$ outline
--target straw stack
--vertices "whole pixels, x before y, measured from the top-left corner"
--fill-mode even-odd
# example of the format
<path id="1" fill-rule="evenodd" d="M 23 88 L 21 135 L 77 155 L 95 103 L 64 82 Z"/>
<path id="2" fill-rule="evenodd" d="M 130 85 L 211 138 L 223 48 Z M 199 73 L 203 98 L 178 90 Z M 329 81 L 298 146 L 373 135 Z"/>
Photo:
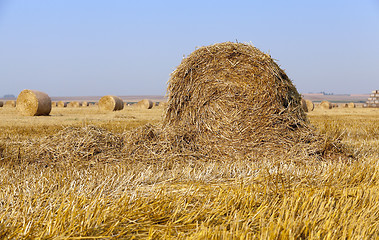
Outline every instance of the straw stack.
<path id="1" fill-rule="evenodd" d="M 21 114 L 25 116 L 34 116 L 49 115 L 51 110 L 52 105 L 50 97 L 46 94 L 46 93 L 35 90 L 29 90 L 27 89 L 22 91 L 19 95 L 17 99 L 16 106 L 17 109 L 20 113 Z"/>
<path id="2" fill-rule="evenodd" d="M 379 90 L 373 90 L 368 99 L 364 105 L 364 107 L 377 108 L 379 107 Z"/>

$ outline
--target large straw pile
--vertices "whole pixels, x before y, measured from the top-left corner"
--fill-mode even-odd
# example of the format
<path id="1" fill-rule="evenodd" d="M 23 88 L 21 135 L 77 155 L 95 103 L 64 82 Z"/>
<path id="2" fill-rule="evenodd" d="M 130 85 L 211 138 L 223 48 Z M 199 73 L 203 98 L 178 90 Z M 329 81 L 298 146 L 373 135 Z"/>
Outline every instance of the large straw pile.
<path id="1" fill-rule="evenodd" d="M 124 104 L 122 99 L 116 96 L 108 95 L 107 96 L 103 96 L 99 101 L 98 105 L 100 110 L 109 111 L 116 111 L 121 110 L 124 108 Z"/>
<path id="2" fill-rule="evenodd" d="M 37 159 L 57 159 L 68 159 L 81 160 L 96 159 L 100 161 L 106 161 L 111 158 L 152 162 L 157 161 L 183 160 L 188 161 L 206 161 L 211 160 L 232 161 L 240 159 L 260 160 L 267 157 L 286 158 L 296 161 L 300 161 L 337 156 L 347 156 L 337 140 L 325 138 L 318 134 L 310 127 L 306 116 L 301 106 L 301 97 L 288 77 L 271 58 L 251 45 L 228 42 L 200 48 L 184 60 L 172 74 L 168 86 L 168 103 L 162 125 L 146 125 L 134 130 L 126 132 L 121 136 L 112 139 L 99 150 L 89 145 L 74 154 L 66 150 L 83 146 L 88 129 L 81 130 L 73 129 L 71 134 L 75 140 L 68 139 L 65 133 L 59 134 L 51 140 L 44 140 L 46 144 L 36 143 L 37 147 L 29 148 L 39 155 Z M 95 139 L 108 134 L 108 132 L 93 128 Z M 54 147 L 59 138 L 61 142 L 58 148 Z M 109 149 L 104 146 L 115 146 Z M 101 155 L 95 154 L 101 150 Z"/>
<path id="3" fill-rule="evenodd" d="M 17 110 L 23 115 L 28 116 L 32 116 L 49 115 L 52 107 L 52 105 L 50 97 L 45 93 L 35 90 L 26 90 L 28 89 L 21 91 L 17 99 L 16 106 Z"/>
<path id="4" fill-rule="evenodd" d="M 154 104 L 151 100 L 147 99 L 144 99 L 135 104 L 135 107 L 145 109 L 149 109 L 153 108 Z"/>
<path id="5" fill-rule="evenodd" d="M 271 57 L 251 45 L 227 42 L 200 48 L 184 59 L 177 69 L 173 72 L 169 81 L 168 92 L 168 105 L 164 121 L 165 128 L 173 130 L 178 135 L 182 136 L 189 141 L 204 143 L 209 146 L 214 146 L 222 152 L 227 151 L 242 151 L 271 146 L 271 147 L 287 149 L 295 145 L 298 140 L 302 141 L 309 136 L 307 124 L 307 119 L 301 106 L 301 96 L 283 70 L 275 63 Z"/>

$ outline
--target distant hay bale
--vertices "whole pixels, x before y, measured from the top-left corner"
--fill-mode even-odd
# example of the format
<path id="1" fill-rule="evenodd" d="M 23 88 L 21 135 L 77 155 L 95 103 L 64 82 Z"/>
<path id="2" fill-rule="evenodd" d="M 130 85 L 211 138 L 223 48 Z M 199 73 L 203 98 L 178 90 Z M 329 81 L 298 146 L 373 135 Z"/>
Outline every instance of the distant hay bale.
<path id="1" fill-rule="evenodd" d="M 332 108 L 338 108 L 338 104 L 334 103 L 332 103 Z"/>
<path id="2" fill-rule="evenodd" d="M 158 103 L 158 108 L 166 108 L 168 105 L 169 104 L 165 101 L 161 102 Z"/>
<path id="3" fill-rule="evenodd" d="M 309 112 L 313 111 L 314 109 L 314 104 L 311 100 L 305 99 L 308 111 Z"/>
<path id="4" fill-rule="evenodd" d="M 51 105 L 53 107 L 57 107 L 57 102 L 54 101 L 54 103 L 52 100 Z"/>
<path id="5" fill-rule="evenodd" d="M 10 107 L 8 108 L 16 107 L 16 101 L 12 100 L 7 100 L 4 105 L 4 107 Z"/>
<path id="6" fill-rule="evenodd" d="M 17 110 L 23 115 L 28 116 L 34 116 L 49 115 L 51 111 L 52 105 L 50 97 L 46 94 L 46 93 L 35 90 L 29 90 L 28 89 L 21 91 L 21 92 L 18 96 L 17 100 L 16 105 Z"/>
<path id="7" fill-rule="evenodd" d="M 351 102 L 349 103 L 348 104 L 348 108 L 356 108 L 356 107 L 355 103 Z"/>
<path id="8" fill-rule="evenodd" d="M 89 105 L 87 101 L 83 101 L 81 104 L 82 107 L 88 107 Z"/>
<path id="9" fill-rule="evenodd" d="M 121 110 L 124 108 L 124 104 L 122 99 L 116 96 L 108 95 L 106 96 L 104 96 L 99 100 L 98 105 L 100 110 L 109 111 L 116 111 Z"/>
<path id="10" fill-rule="evenodd" d="M 0 101 L 0 107 L 3 107 L 3 103 L 4 102 Z"/>
<path id="11" fill-rule="evenodd" d="M 154 104 L 151 100 L 147 99 L 144 99 L 140 101 L 139 102 L 135 104 L 134 103 L 135 107 L 145 109 L 149 109 L 153 108 Z"/>
<path id="12" fill-rule="evenodd" d="M 341 105 L 342 108 L 347 108 L 348 106 L 348 104 L 346 103 L 344 103 L 342 104 Z"/>
<path id="13" fill-rule="evenodd" d="M 168 103 L 163 122 L 164 128 L 175 133 L 175 139 L 182 139 L 186 142 L 195 142 L 203 146 L 209 146 L 216 145 L 217 151 L 239 151 L 244 152 L 248 149 L 263 149 L 267 150 L 274 146 L 275 149 L 283 149 L 294 146 L 296 139 L 301 139 L 300 135 L 307 133 L 307 118 L 301 105 L 301 97 L 297 90 L 283 70 L 277 65 L 271 57 L 249 44 L 226 42 L 200 48 L 191 53 L 187 58 L 183 59 L 181 63 L 171 75 L 168 85 Z"/>
<path id="14" fill-rule="evenodd" d="M 57 107 L 58 107 L 62 108 L 67 107 L 67 103 L 62 101 L 58 101 L 57 103 Z"/>
<path id="15" fill-rule="evenodd" d="M 71 101 L 73 102 L 69 102 L 67 105 L 68 108 L 79 108 L 81 105 L 81 103 L 77 101 Z"/>
<path id="16" fill-rule="evenodd" d="M 320 103 L 320 107 L 324 109 L 332 109 L 332 104 L 328 101 L 323 101 Z"/>

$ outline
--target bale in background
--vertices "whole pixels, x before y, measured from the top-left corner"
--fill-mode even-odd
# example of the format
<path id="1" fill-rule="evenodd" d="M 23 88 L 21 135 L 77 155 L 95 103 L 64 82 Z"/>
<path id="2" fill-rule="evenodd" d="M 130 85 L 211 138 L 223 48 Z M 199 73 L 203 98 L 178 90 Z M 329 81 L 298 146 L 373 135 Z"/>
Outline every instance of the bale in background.
<path id="1" fill-rule="evenodd" d="M 0 107 L 3 107 L 3 103 L 4 102 L 0 101 Z"/>
<path id="2" fill-rule="evenodd" d="M 108 95 L 106 96 L 104 96 L 99 100 L 98 105 L 100 110 L 109 111 L 116 111 L 121 110 L 124 108 L 124 104 L 122 99 L 116 96 Z"/>
<path id="3" fill-rule="evenodd" d="M 346 103 L 344 103 L 340 106 L 343 108 L 347 108 L 348 106 L 348 104 Z"/>
<path id="4" fill-rule="evenodd" d="M 71 101 L 73 102 L 69 102 L 67 105 L 68 108 L 79 108 L 81 105 L 82 104 L 77 101 Z"/>
<path id="5" fill-rule="evenodd" d="M 81 104 L 82 107 L 88 107 L 89 105 L 87 101 L 83 101 Z"/>
<path id="6" fill-rule="evenodd" d="M 306 99 L 306 101 L 305 99 L 308 111 L 309 112 L 314 110 L 314 103 L 310 100 Z"/>
<path id="7" fill-rule="evenodd" d="M 57 107 L 57 102 L 51 102 L 51 106 L 53 107 Z"/>
<path id="8" fill-rule="evenodd" d="M 348 108 L 356 108 L 356 107 L 355 103 L 351 102 L 348 104 Z"/>
<path id="9" fill-rule="evenodd" d="M 52 105 L 50 97 L 46 94 L 46 93 L 35 90 L 26 90 L 28 89 L 21 91 L 17 99 L 16 106 L 17 110 L 23 115 L 28 116 L 32 116 L 49 115 L 51 110 Z"/>
<path id="10" fill-rule="evenodd" d="M 57 103 L 57 107 L 62 107 L 60 108 L 67 107 L 67 103 L 62 101 L 58 101 Z"/>
<path id="11" fill-rule="evenodd" d="M 144 109 L 149 109 L 153 108 L 154 104 L 151 100 L 147 99 L 144 99 L 135 104 L 135 108 L 136 107 Z"/>
<path id="12" fill-rule="evenodd" d="M 16 107 L 16 101 L 12 100 L 9 100 L 5 102 L 4 107 Z"/>
<path id="13" fill-rule="evenodd" d="M 332 109 L 332 104 L 328 101 L 322 101 L 320 105 L 321 108 L 326 109 Z"/>

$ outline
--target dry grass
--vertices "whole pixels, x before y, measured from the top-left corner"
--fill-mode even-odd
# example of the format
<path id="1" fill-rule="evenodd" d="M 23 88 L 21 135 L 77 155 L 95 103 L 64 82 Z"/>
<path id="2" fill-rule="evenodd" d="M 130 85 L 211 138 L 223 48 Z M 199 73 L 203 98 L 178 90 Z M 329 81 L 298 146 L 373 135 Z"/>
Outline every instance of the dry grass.
<path id="1" fill-rule="evenodd" d="M 306 162 L 290 154 L 253 160 L 239 155 L 231 161 L 224 161 L 181 156 L 168 159 L 147 158 L 142 161 L 133 161 L 115 156 L 111 161 L 98 161 L 79 150 L 102 149 L 114 150 L 123 147 L 108 145 L 112 143 L 124 143 L 117 138 L 127 137 L 124 132 L 149 122 L 155 124 L 161 119 L 162 109 L 126 109 L 110 114 L 103 114 L 95 108 L 66 109 L 54 108 L 47 119 L 42 117 L 30 118 L 17 115 L 15 109 L 1 107 L 0 112 L 0 203 L 0 238 L 17 239 L 52 238 L 56 239 L 115 238 L 170 239 L 358 239 L 374 239 L 378 237 L 379 221 L 379 190 L 378 173 L 379 113 L 378 109 L 346 108 L 328 110 L 318 109 L 308 114 L 311 123 L 330 139 L 338 138 L 346 145 L 354 150 L 356 160 L 346 161 L 336 159 Z M 74 139 L 76 134 L 76 139 L 71 146 L 61 144 L 57 156 L 66 156 L 60 164 L 49 164 L 22 160 L 22 146 L 43 137 L 54 140 L 57 144 L 64 143 L 57 137 Z M 67 134 L 56 133 L 63 128 Z M 76 145 L 82 142 L 84 146 Z"/>

